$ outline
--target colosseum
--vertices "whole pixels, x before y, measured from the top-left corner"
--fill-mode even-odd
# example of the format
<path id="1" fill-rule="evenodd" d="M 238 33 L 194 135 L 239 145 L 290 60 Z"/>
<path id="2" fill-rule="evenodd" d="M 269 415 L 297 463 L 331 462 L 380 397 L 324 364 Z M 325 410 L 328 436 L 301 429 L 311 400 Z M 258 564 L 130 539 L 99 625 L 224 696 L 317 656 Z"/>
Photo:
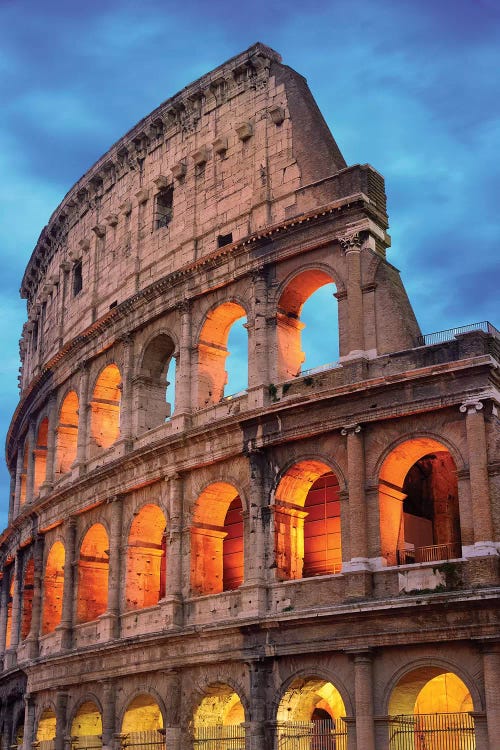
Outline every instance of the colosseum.
<path id="1" fill-rule="evenodd" d="M 0 731 L 3 750 L 354 750 L 498 750 L 500 732 L 500 640 L 498 624 L 500 501 L 499 421 L 500 334 L 488 321 L 427 335 L 421 333 L 396 267 L 386 257 L 390 242 L 383 177 L 368 164 L 347 166 L 302 76 L 283 64 L 277 52 L 258 43 L 173 96 L 130 130 L 72 187 L 41 233 L 21 282 L 28 313 L 21 340 L 20 399 L 7 436 L 6 454 L 12 480 L 8 527 L 0 536 Z M 338 319 L 338 352 L 325 345 L 323 365 L 304 370 L 302 307 L 317 290 L 334 283 L 323 313 L 324 332 Z M 243 322 L 247 346 L 245 389 L 229 393 L 227 377 L 232 327 Z"/>

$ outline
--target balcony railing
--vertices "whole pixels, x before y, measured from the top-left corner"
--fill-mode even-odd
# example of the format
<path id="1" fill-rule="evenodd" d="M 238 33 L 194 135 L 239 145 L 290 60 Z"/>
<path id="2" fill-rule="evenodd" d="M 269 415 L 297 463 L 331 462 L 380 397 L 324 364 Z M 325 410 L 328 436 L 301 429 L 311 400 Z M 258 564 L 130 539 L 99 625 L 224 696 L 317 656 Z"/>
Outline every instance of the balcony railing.
<path id="1" fill-rule="evenodd" d="M 239 724 L 237 725 L 221 725 L 197 727 L 194 732 L 193 746 L 194 750 L 245 750 L 245 729 L 243 725 Z"/>
<path id="2" fill-rule="evenodd" d="M 347 750 L 347 724 L 339 717 L 335 722 L 331 720 L 287 722 L 279 722 L 277 726 L 277 750 Z"/>
<path id="3" fill-rule="evenodd" d="M 404 715 L 391 717 L 389 724 L 389 750 L 475 750 L 476 746 L 475 740 L 474 721 L 469 713 L 464 712 L 460 713 L 447 713 Z"/>
<path id="4" fill-rule="evenodd" d="M 500 332 L 488 321 L 483 321 L 454 328 L 423 335 L 418 337 L 417 342 L 419 346 L 426 346 L 445 342 L 453 340 L 456 336 L 474 331 L 482 331 L 500 339 Z"/>
<path id="5" fill-rule="evenodd" d="M 441 561 L 460 558 L 462 553 L 460 543 L 449 543 L 447 544 L 440 544 L 421 547 L 417 547 L 413 549 L 397 549 L 397 565 L 403 565 Z"/>

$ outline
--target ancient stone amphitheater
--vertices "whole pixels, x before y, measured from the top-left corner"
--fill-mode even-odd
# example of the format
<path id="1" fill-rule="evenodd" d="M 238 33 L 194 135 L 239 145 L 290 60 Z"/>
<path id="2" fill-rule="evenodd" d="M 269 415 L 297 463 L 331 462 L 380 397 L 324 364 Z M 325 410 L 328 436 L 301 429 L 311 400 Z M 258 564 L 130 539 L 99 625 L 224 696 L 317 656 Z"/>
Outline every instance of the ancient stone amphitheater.
<path id="1" fill-rule="evenodd" d="M 53 213 L 28 262 L 21 289 L 28 313 L 21 340 L 20 400 L 7 435 L 7 458 L 12 478 L 9 525 L 0 538 L 0 729 L 3 748 L 32 749 L 243 750 L 495 750 L 500 734 L 500 671 L 498 609 L 500 508 L 498 398 L 500 347 L 498 330 L 484 322 L 422 337 L 397 270 L 385 255 L 390 244 L 383 177 L 369 165 L 347 166 L 303 78 L 285 65 L 274 51 L 258 43 L 173 96 L 129 131 L 80 179 Z M 338 352 L 325 345 L 323 366 L 304 371 L 302 310 L 306 301 L 326 284 L 336 284 L 321 321 L 325 336 L 338 317 Z M 244 318 L 249 355 L 245 390 L 227 392 L 229 333 Z"/>

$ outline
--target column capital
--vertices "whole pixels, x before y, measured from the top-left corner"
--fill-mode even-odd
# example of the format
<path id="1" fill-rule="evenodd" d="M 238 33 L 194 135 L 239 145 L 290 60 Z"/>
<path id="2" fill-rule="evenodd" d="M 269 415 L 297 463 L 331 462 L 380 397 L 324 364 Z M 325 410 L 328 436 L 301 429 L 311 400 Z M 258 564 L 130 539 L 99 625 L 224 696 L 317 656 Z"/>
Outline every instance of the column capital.
<path id="1" fill-rule="evenodd" d="M 460 405 L 459 409 L 461 413 L 472 414 L 481 411 L 484 407 L 483 403 L 478 397 L 472 397 L 467 399 Z"/>
<path id="2" fill-rule="evenodd" d="M 352 434 L 358 434 L 363 430 L 362 425 L 361 425 L 357 423 L 350 423 L 352 424 L 345 425 L 341 430 L 341 434 L 342 436 L 346 436 Z"/>
<path id="3" fill-rule="evenodd" d="M 344 253 L 346 254 L 350 252 L 359 252 L 363 244 L 364 240 L 363 232 L 357 231 L 353 232 L 347 233 L 340 237 L 338 239 Z"/>
<path id="4" fill-rule="evenodd" d="M 191 303 L 189 299 L 184 299 L 180 301 L 175 305 L 175 309 L 182 314 L 190 313 Z"/>

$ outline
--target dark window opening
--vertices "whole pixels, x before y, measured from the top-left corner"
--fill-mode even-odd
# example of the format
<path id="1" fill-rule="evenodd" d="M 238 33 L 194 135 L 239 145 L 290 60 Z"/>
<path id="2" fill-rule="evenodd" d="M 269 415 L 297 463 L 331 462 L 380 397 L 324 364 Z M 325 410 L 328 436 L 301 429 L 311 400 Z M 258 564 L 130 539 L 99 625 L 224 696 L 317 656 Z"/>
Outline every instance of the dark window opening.
<path id="1" fill-rule="evenodd" d="M 219 235 L 217 238 L 217 244 L 218 248 L 220 248 L 233 242 L 232 233 L 230 233 L 223 235 Z"/>
<path id="2" fill-rule="evenodd" d="M 156 195 L 155 216 L 155 228 L 157 229 L 168 226 L 172 218 L 173 202 L 173 187 L 170 186 L 163 189 Z"/>
<path id="3" fill-rule="evenodd" d="M 82 269 L 82 263 L 83 262 L 79 261 L 75 263 L 73 270 L 73 296 L 78 295 L 81 290 L 83 286 Z"/>
<path id="4" fill-rule="evenodd" d="M 39 326 L 38 321 L 35 321 L 33 331 L 33 350 L 36 351 L 38 346 L 38 340 Z"/>
<path id="5" fill-rule="evenodd" d="M 116 300 L 110 304 L 109 308 L 110 310 L 116 307 L 118 303 L 117 302 Z"/>

